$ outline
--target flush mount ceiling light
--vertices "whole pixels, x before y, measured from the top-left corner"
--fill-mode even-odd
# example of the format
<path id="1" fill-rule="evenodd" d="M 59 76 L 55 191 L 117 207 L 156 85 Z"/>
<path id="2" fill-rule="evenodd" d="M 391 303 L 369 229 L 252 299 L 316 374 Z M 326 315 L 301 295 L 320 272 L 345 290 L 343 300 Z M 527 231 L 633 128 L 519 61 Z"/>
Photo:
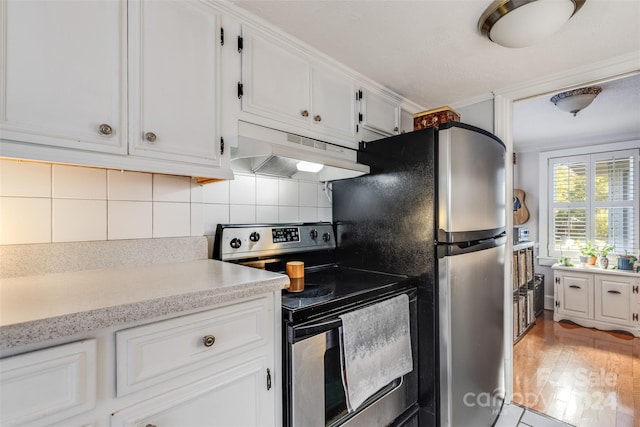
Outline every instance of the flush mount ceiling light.
<path id="1" fill-rule="evenodd" d="M 478 23 L 478 30 L 492 41 L 505 47 L 513 48 L 530 46 L 542 39 L 556 32 L 582 7 L 586 0 L 496 0 L 485 10 Z"/>
<path id="2" fill-rule="evenodd" d="M 571 113 L 575 116 L 580 111 L 590 105 L 596 97 L 602 90 L 602 88 L 598 86 L 592 86 L 572 90 L 556 94 L 550 100 L 550 102 L 554 103 L 560 110 Z"/>

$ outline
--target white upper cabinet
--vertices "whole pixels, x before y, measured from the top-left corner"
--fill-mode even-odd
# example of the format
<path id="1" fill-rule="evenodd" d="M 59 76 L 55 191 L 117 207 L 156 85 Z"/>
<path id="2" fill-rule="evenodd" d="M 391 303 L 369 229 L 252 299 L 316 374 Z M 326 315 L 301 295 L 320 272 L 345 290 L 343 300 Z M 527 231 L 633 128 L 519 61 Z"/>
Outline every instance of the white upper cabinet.
<path id="1" fill-rule="evenodd" d="M 311 115 L 312 123 L 323 131 L 338 136 L 343 136 L 351 140 L 356 137 L 356 115 L 355 106 L 356 85 L 344 75 L 320 66 L 313 65 L 312 70 L 312 92 L 311 96 L 312 102 Z"/>
<path id="2" fill-rule="evenodd" d="M 245 26 L 243 30 L 242 69 L 242 107 L 244 111 L 279 120 L 284 120 L 301 126 L 308 124 L 310 112 L 310 65 L 307 60 L 291 51 L 286 45 L 278 43 L 274 40 L 268 39 L 266 35 Z"/>
<path id="3" fill-rule="evenodd" d="M 360 103 L 361 126 L 365 129 L 371 130 L 388 136 L 398 134 L 400 129 L 399 125 L 400 115 L 400 101 L 385 94 L 380 92 L 375 92 L 363 89 L 361 92 Z"/>
<path id="4" fill-rule="evenodd" d="M 404 109 L 401 109 L 400 116 L 400 133 L 405 133 L 414 131 L 414 127 L 413 114 L 408 111 Z"/>
<path id="5" fill-rule="evenodd" d="M 218 165 L 220 155 L 219 146 L 217 106 L 218 99 L 217 92 L 218 61 L 220 45 L 219 18 L 214 11 L 198 2 L 158 1 L 147 1 L 131 0 L 129 4 L 129 36 L 130 132 L 131 155 L 141 156 L 200 163 Z"/>
<path id="6" fill-rule="evenodd" d="M 326 135 L 344 142 L 355 142 L 356 134 L 356 84 L 349 76 L 314 61 L 305 53 L 290 45 L 252 27 L 244 26 L 242 37 L 243 42 L 242 55 L 242 111 L 296 126 L 301 134 L 305 135 L 314 132 L 311 136 Z"/>
<path id="7" fill-rule="evenodd" d="M 0 123 L 3 139 L 113 153 L 127 153 L 126 112 L 126 49 L 126 3 L 110 0 L 80 1 L 30 1 L 8 0 L 0 5 L 1 22 L 0 43 L 3 47 L 0 56 L 2 95 L 0 101 Z"/>

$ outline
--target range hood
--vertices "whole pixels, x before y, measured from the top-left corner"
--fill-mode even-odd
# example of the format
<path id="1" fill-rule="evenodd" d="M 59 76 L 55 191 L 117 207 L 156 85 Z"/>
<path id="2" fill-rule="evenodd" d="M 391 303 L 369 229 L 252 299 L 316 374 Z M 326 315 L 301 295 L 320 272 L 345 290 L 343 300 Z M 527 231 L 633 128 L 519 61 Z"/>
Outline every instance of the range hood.
<path id="1" fill-rule="evenodd" d="M 319 181 L 329 181 L 354 177 L 369 173 L 369 166 L 357 163 L 357 151 L 336 145 L 261 126 L 239 121 L 237 147 L 231 147 L 231 167 L 234 171 L 289 178 Z M 299 162 L 306 162 L 307 166 L 323 167 L 317 172 L 301 170 L 306 165 Z"/>

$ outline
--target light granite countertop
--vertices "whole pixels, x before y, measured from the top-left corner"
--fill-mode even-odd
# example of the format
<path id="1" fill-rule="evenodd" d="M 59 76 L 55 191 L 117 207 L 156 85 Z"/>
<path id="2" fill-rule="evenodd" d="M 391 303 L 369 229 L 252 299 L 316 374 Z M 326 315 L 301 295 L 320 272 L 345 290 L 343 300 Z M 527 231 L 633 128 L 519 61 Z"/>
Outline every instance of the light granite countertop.
<path id="1" fill-rule="evenodd" d="M 120 268 L 20 277 L 0 280 L 0 350 L 101 329 L 121 324 L 164 316 L 282 289 L 289 281 L 285 275 L 213 260 L 202 260 L 127 268 Z"/>
<path id="2" fill-rule="evenodd" d="M 589 273 L 604 274 L 609 274 L 623 276 L 627 276 L 636 277 L 640 278 L 640 273 L 637 273 L 631 270 L 618 270 L 620 269 L 610 267 L 606 269 L 603 269 L 597 266 L 583 265 L 576 263 L 572 266 L 566 266 L 556 263 L 550 268 L 560 270 L 576 271 Z"/>

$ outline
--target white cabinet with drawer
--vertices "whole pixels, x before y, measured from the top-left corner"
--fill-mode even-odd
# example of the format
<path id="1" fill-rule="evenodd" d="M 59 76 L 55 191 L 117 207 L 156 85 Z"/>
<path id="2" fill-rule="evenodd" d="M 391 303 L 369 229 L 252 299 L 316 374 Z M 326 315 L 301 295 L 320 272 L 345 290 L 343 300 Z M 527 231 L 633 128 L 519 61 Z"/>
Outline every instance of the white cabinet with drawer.
<path id="1" fill-rule="evenodd" d="M 0 389 L 2 394 L 0 409 L 0 426 L 40 426 L 49 425 L 93 409 L 96 404 L 96 341 L 92 339 L 49 348 L 2 359 L 0 363 Z"/>
<path id="2" fill-rule="evenodd" d="M 271 301 L 267 296 L 216 309 L 124 330 L 116 332 L 117 364 L 117 395 L 122 396 L 176 377 L 184 380 L 201 378 L 202 371 L 230 357 L 240 361 L 257 349 L 260 354 L 273 340 L 272 314 L 269 308 Z"/>
<path id="3" fill-rule="evenodd" d="M 640 336 L 640 276 L 636 273 L 585 267 L 563 267 L 557 265 L 553 267 L 554 273 L 555 298 L 554 321 L 570 320 L 580 325 L 606 330 L 617 330 L 629 332 L 636 336 Z"/>

